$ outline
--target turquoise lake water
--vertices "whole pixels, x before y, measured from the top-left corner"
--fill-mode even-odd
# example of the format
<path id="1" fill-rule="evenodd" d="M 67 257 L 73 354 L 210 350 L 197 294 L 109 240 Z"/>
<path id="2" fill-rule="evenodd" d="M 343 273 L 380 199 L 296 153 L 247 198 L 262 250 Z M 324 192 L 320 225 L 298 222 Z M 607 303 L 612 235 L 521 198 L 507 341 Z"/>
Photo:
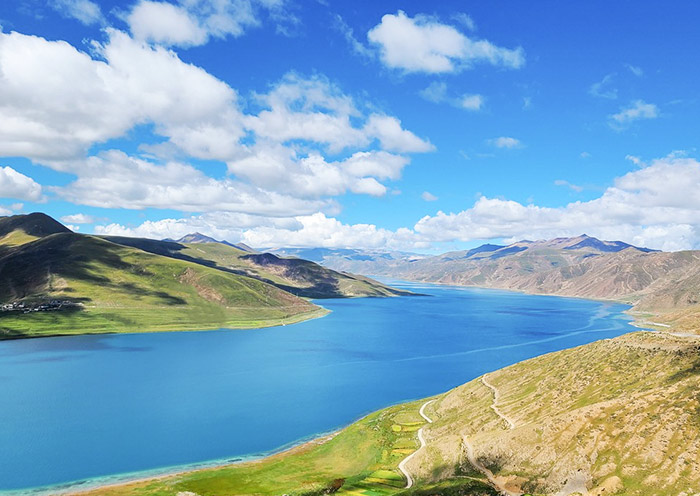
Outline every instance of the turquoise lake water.
<path id="1" fill-rule="evenodd" d="M 398 283 L 427 296 L 325 300 L 318 302 L 333 312 L 326 317 L 294 325 L 264 329 L 61 337 L 0 342 L 0 491 L 29 493 L 28 488 L 66 484 L 114 480 L 106 476 L 138 472 L 159 473 L 165 468 L 262 454 L 347 424 L 381 407 L 446 391 L 484 373 L 538 355 L 633 331 L 623 305 L 578 299 L 538 296 L 492 290 Z"/>

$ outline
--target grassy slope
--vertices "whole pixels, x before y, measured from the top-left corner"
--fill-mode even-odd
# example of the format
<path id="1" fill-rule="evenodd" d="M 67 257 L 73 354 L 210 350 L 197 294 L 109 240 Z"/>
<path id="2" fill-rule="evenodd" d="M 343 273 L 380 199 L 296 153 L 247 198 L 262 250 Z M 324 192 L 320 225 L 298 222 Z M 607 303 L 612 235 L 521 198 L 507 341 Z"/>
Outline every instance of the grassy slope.
<path id="1" fill-rule="evenodd" d="M 640 332 L 538 357 L 489 374 L 489 379 L 500 391 L 499 409 L 516 421 L 516 428 L 510 431 L 492 409 L 493 393 L 478 379 L 439 396 L 426 412 L 435 422 L 425 429 L 426 447 L 407 465 L 412 474 L 417 474 L 417 484 L 410 492 L 381 482 L 395 478 L 397 463 L 417 446 L 415 431 L 421 424 L 417 413 L 422 401 L 392 407 L 373 414 L 343 430 L 339 435 L 322 445 L 312 444 L 259 462 L 203 471 L 92 491 L 90 495 L 120 496 L 128 494 L 157 496 L 187 491 L 203 496 L 219 494 L 310 494 L 329 486 L 335 478 L 346 479 L 340 494 L 375 496 L 395 494 L 497 494 L 485 486 L 483 477 L 467 461 L 463 436 L 468 436 L 478 459 L 512 487 L 535 494 L 556 494 L 568 480 L 580 480 L 590 491 L 591 496 L 610 494 L 672 496 L 700 492 L 700 339 Z M 408 429 L 397 433 L 391 427 L 398 424 Z"/>
<path id="2" fill-rule="evenodd" d="M 88 491 L 89 496 L 123 496 L 127 495 L 154 496 L 173 495 L 182 492 L 191 492 L 201 496 L 254 494 L 259 495 L 293 495 L 328 494 L 333 488 L 338 496 L 380 496 L 396 494 L 425 494 L 421 491 L 404 491 L 405 480 L 397 469 L 399 462 L 418 447 L 416 432 L 425 422 L 418 414 L 421 403 L 414 402 L 388 408 L 372 414 L 346 428 L 329 440 L 323 439 L 259 461 L 210 469 L 118 486 Z M 460 494 L 459 487 L 473 495 L 497 495 L 492 489 L 481 481 L 472 479 L 440 484 L 448 494 Z"/>
<path id="3" fill-rule="evenodd" d="M 221 243 L 181 243 L 122 237 L 106 237 L 109 241 L 139 248 L 150 252 L 198 263 L 234 273 L 246 275 L 269 283 L 294 294 L 305 297 L 318 298 L 372 296 L 390 296 L 410 293 L 392 288 L 365 277 L 335 271 L 310 261 L 294 258 L 284 258 L 269 254 L 252 254 Z"/>
<path id="4" fill-rule="evenodd" d="M 450 392 L 435 404 L 436 421 L 426 432 L 429 449 L 418 456 L 414 466 L 426 478 L 449 476 L 465 464 L 463 434 L 469 437 L 480 460 L 499 475 L 509 476 L 525 490 L 540 494 L 553 494 L 562 488 L 567 480 L 578 476 L 593 490 L 590 494 L 610 494 L 614 485 L 627 495 L 661 495 L 696 494 L 700 486 L 700 340 L 661 334 L 633 333 L 611 340 L 606 340 L 528 360 L 489 375 L 489 381 L 500 390 L 499 410 L 515 420 L 517 427 L 510 431 L 491 408 L 493 392 L 477 379 Z"/>
<path id="5" fill-rule="evenodd" d="M 4 338 L 63 334 L 175 330 L 229 327 L 258 327 L 296 321 L 322 314 L 322 310 L 308 302 L 257 280 L 219 271 L 196 264 L 155 255 L 90 236 L 61 232 L 35 239 L 29 234 L 14 230 L 0 240 L 24 238 L 25 244 L 7 243 L 0 247 L 0 301 L 44 301 L 48 299 L 70 300 L 83 303 L 83 310 L 23 314 L 14 312 L 3 312 L 0 316 L 0 331 Z"/>

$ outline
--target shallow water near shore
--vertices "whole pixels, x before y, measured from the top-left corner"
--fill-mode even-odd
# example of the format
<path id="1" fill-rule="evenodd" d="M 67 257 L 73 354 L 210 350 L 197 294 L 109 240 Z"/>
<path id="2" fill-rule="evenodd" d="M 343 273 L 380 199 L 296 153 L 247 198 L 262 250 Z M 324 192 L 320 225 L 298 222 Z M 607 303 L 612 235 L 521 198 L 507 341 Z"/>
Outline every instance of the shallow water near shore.
<path id="1" fill-rule="evenodd" d="M 397 286 L 425 294 L 411 297 L 322 300 L 317 302 L 333 312 L 325 317 L 298 324 L 265 329 L 59 337 L 0 342 L 0 492 L 81 481 L 144 471 L 155 475 L 165 467 L 180 467 L 265 453 L 314 435 L 334 430 L 384 406 L 441 393 L 487 372 L 539 355 L 634 331 L 624 305 L 589 300 L 530 295 L 491 290 L 393 282 Z"/>

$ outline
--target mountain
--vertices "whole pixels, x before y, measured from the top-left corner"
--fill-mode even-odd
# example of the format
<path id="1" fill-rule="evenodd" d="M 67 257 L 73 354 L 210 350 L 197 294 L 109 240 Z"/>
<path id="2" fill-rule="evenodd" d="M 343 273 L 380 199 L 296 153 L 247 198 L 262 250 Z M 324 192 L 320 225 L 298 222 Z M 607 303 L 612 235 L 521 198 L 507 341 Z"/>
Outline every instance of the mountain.
<path id="1" fill-rule="evenodd" d="M 279 256 L 300 258 L 313 261 L 332 269 L 340 271 L 369 275 L 381 275 L 392 267 L 403 263 L 407 263 L 424 258 L 425 255 L 395 251 L 389 252 L 377 250 L 340 249 L 322 248 L 278 248 L 269 250 Z"/>
<path id="2" fill-rule="evenodd" d="M 6 338 L 63 334 L 219 328 L 224 327 L 259 327 L 301 320 L 324 314 L 323 310 L 309 302 L 263 281 L 191 262 L 158 255 L 137 248 L 120 245 L 97 237 L 74 233 L 44 214 L 26 215 L 0 218 L 0 338 Z"/>
<path id="3" fill-rule="evenodd" d="M 168 238 L 163 240 L 166 241 L 188 244 L 209 243 L 219 243 L 224 244 L 245 252 L 255 253 L 257 251 L 243 243 L 234 244 L 227 241 L 219 241 L 211 237 L 202 234 L 197 232 L 186 235 L 176 240 Z"/>
<path id="4" fill-rule="evenodd" d="M 639 321 L 648 326 L 652 322 L 673 326 L 680 331 L 696 332 L 700 326 L 700 251 L 687 251 L 668 253 L 635 246 L 619 241 L 604 241 L 585 235 L 579 237 L 536 241 L 525 240 L 505 246 L 487 245 L 472 249 L 419 258 L 379 257 L 361 261 L 326 257 L 323 263 L 329 267 L 361 272 L 367 274 L 408 280 L 521 291 L 531 293 L 616 300 L 632 304 Z"/>
<path id="5" fill-rule="evenodd" d="M 0 246 L 16 246 L 51 234 L 71 232 L 68 228 L 64 226 L 52 218 L 42 213 L 31 213 L 31 214 L 11 216 L 9 217 L 0 217 Z"/>
<path id="6" fill-rule="evenodd" d="M 408 295 L 408 292 L 395 289 L 366 277 L 337 271 L 322 266 L 314 262 L 297 258 L 282 257 L 271 253 L 259 253 L 246 251 L 235 245 L 217 241 L 207 241 L 208 237 L 200 235 L 189 235 L 176 242 L 124 237 L 104 236 L 103 238 L 112 242 L 141 249 L 155 254 L 183 260 L 235 274 L 251 277 L 275 286 L 298 296 L 313 298 L 325 298 Z"/>

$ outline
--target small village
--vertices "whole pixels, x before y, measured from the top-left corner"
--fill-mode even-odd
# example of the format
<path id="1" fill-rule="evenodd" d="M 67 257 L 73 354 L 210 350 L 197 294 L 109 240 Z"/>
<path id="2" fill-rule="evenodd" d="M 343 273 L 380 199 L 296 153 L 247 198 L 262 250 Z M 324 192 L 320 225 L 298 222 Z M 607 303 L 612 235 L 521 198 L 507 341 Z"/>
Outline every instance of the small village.
<path id="1" fill-rule="evenodd" d="M 16 301 L 4 304 L 0 306 L 0 311 L 5 312 L 20 312 L 25 313 L 55 311 L 70 308 L 80 307 L 80 304 L 69 300 L 54 300 L 56 299 L 45 302 L 39 302 L 31 303 L 20 301 Z"/>

